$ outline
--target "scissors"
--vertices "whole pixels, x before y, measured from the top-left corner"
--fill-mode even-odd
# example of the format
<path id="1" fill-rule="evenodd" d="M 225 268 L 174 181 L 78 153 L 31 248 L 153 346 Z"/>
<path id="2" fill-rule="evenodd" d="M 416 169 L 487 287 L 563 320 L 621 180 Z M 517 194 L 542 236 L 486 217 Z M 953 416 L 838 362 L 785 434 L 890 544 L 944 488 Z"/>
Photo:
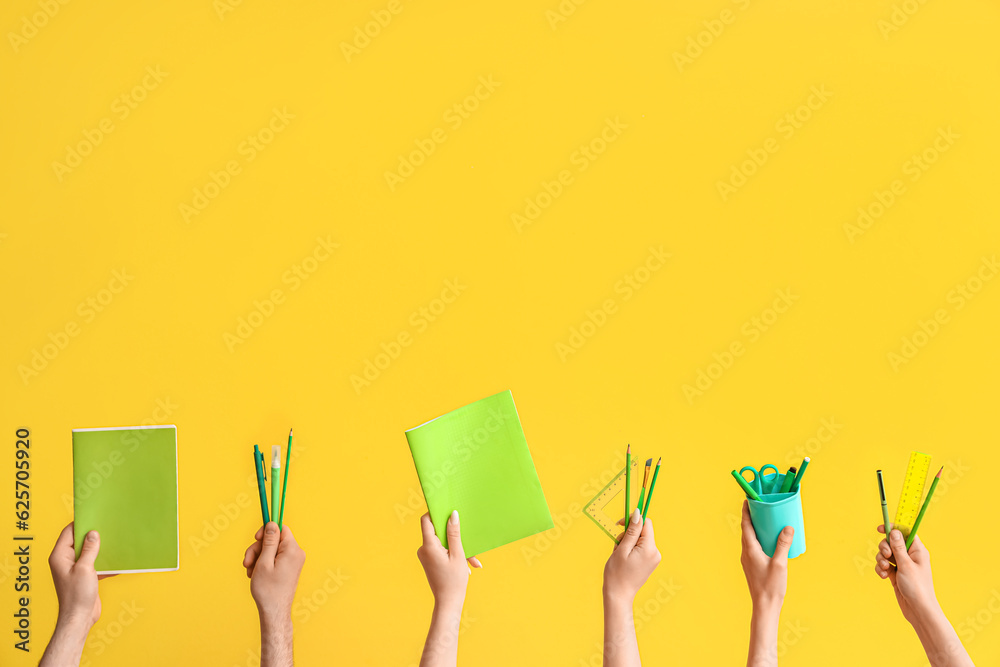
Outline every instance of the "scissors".
<path id="1" fill-rule="evenodd" d="M 740 471 L 741 477 L 745 471 L 750 471 L 754 473 L 754 478 L 751 480 L 747 480 L 749 485 L 760 495 L 776 492 L 773 486 L 778 480 L 780 473 L 774 464 L 766 464 L 758 470 L 750 466 L 743 467 Z M 766 476 L 764 473 L 769 469 L 773 470 L 775 474 Z"/>

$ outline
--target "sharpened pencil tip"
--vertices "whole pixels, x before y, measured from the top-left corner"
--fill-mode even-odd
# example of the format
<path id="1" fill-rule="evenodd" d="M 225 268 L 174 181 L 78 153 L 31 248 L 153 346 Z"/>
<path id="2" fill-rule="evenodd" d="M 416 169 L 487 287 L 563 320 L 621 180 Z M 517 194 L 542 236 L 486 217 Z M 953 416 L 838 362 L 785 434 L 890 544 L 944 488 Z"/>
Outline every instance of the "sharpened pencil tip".
<path id="1" fill-rule="evenodd" d="M 631 454 L 630 453 L 630 444 L 628 444 L 627 447 L 627 453 Z"/>
<path id="2" fill-rule="evenodd" d="M 659 467 L 661 463 L 662 459 L 662 457 L 659 457 L 657 463 L 657 467 Z"/>
<path id="3" fill-rule="evenodd" d="M 289 437 L 292 437 L 293 432 L 293 428 L 290 428 L 289 435 Z"/>
<path id="4" fill-rule="evenodd" d="M 943 465 L 935 477 L 940 478 L 943 471 Z"/>

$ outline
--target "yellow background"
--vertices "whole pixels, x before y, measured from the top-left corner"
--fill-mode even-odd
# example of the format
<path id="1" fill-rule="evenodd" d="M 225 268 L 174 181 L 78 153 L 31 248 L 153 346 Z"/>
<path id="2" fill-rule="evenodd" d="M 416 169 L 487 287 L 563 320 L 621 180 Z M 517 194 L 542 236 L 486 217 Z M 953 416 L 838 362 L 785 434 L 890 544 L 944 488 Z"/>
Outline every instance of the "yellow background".
<path id="1" fill-rule="evenodd" d="M 828 418 L 842 425 L 834 437 L 810 443 L 813 462 L 804 486 L 808 552 L 791 564 L 779 651 L 786 665 L 868 664 L 891 649 L 902 664 L 923 664 L 922 650 L 869 565 L 880 514 L 873 470 L 885 468 L 893 512 L 909 451 L 920 448 L 953 471 L 920 531 L 933 554 L 938 596 L 955 625 L 980 612 L 979 628 L 961 630 L 979 661 L 1000 653 L 1000 627 L 987 605 L 1000 586 L 995 529 L 997 328 L 1000 281 L 989 282 L 959 310 L 947 295 L 1000 249 L 996 200 L 998 8 L 986 1 L 911 2 L 898 30 L 883 29 L 901 2 L 855 2 L 587 2 L 552 27 L 559 2 L 449 3 L 404 0 L 389 24 L 348 62 L 341 48 L 387 3 L 271 3 L 247 0 L 222 13 L 208 0 L 159 4 L 68 2 L 16 50 L 9 39 L 40 6 L 19 0 L 1 8 L 3 81 L 0 268 L 3 310 L 2 438 L 11 476 L 16 426 L 32 428 L 33 638 L 30 658 L 12 650 L 13 574 L 3 556 L 0 663 L 37 662 L 54 622 L 57 604 L 44 558 L 71 514 L 70 428 L 161 422 L 178 424 L 182 568 L 176 573 L 117 577 L 100 585 L 105 610 L 85 653 L 94 665 L 248 664 L 257 649 L 256 615 L 240 560 L 260 520 L 251 485 L 251 446 L 281 444 L 290 425 L 298 436 L 286 517 L 308 555 L 297 600 L 326 600 L 295 625 L 300 664 L 411 665 L 418 660 L 432 604 L 417 558 L 419 487 L 402 431 L 478 398 L 511 388 L 551 511 L 563 529 L 484 554 L 470 585 L 460 659 L 466 665 L 595 665 L 601 637 L 601 571 L 612 544 L 578 510 L 600 488 L 589 481 L 620 468 L 624 444 L 665 461 L 652 511 L 663 560 L 636 605 L 673 585 L 674 595 L 644 620 L 638 638 L 646 664 L 741 664 L 745 657 L 750 605 L 739 563 L 739 492 L 727 472 L 744 464 L 792 463 Z M 843 228 L 898 178 L 905 193 L 853 244 Z M 448 138 L 393 192 L 383 176 L 438 127 Z M 771 137 L 780 148 L 725 202 L 716 184 Z M 178 208 L 232 159 L 242 171 L 188 223 Z M 518 231 L 511 218 L 565 169 L 574 180 L 532 224 Z M 950 318 L 911 361 L 894 369 L 888 356 L 941 308 Z M 556 348 L 608 298 L 618 309 L 576 353 L 562 360 Z M 232 352 L 223 337 L 277 288 L 285 301 Z M 370 385 L 356 391 L 350 379 L 403 331 L 414 339 Z M 60 182 L 52 165 L 109 117 L 115 129 Z M 672 257 L 629 300 L 614 287 L 660 245 Z M 735 341 L 746 351 L 692 402 L 681 391 Z M 799 299 L 755 342 L 741 329 L 769 307 L 778 289 L 790 289 Z M 281 278 L 328 236 L 340 248 L 296 289 Z M 915 183 L 903 168 L 949 126 L 959 137 Z M 581 173 L 572 156 L 616 117 L 628 127 Z M 133 280 L 89 323 L 77 310 L 124 267 Z M 81 331 L 26 383 L 18 370 L 73 321 Z M 439 296 L 449 278 L 467 288 L 421 333 L 409 318 Z M 268 125 L 275 107 L 295 116 L 251 162 L 239 144 Z M 454 130 L 444 115 L 491 75 L 500 85 Z M 123 120 L 111 105 L 143 81 L 147 66 L 168 73 Z M 806 102 L 814 85 L 832 93 L 789 138 L 775 124 Z M 109 630 L 125 604 L 143 610 L 110 644 L 96 645 L 96 631 Z M 13 495 L 5 492 L 3 541 L 13 545 Z M 674 58 L 701 34 L 703 52 L 680 69 Z M 705 27 L 728 9 L 732 20 L 714 37 Z"/>

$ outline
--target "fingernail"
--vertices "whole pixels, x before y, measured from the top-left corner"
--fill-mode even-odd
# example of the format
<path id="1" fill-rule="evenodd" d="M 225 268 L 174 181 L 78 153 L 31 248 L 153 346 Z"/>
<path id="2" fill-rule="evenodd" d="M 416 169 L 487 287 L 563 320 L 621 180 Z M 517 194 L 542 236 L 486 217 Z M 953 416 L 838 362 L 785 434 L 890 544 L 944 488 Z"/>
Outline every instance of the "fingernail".
<path id="1" fill-rule="evenodd" d="M 277 534 L 278 532 L 277 524 L 273 522 L 269 522 L 265 528 L 265 533 L 270 535 Z"/>
<path id="2" fill-rule="evenodd" d="M 459 525 L 459 514 L 457 510 L 453 510 L 449 519 L 449 523 L 455 525 Z"/>
<path id="3" fill-rule="evenodd" d="M 96 542 L 98 539 L 98 535 L 97 531 L 89 531 L 86 537 L 86 540 L 90 542 Z"/>
<path id="4" fill-rule="evenodd" d="M 782 529 L 782 534 L 786 536 L 787 537 L 791 537 L 794 531 L 794 530 L 791 526 L 787 526 Z"/>
<path id="5" fill-rule="evenodd" d="M 642 519 L 641 514 L 637 507 L 633 512 L 631 516 L 631 524 L 637 524 L 641 523 Z"/>

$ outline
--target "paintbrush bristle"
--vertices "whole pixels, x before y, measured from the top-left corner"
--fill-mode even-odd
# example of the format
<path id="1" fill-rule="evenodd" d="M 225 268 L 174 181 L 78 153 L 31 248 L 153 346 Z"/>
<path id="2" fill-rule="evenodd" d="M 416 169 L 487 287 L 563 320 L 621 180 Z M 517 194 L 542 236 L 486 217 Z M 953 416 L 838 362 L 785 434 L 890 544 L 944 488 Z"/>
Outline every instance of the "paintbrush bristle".
<path id="1" fill-rule="evenodd" d="M 648 467 L 652 465 L 652 458 L 648 458 L 650 459 L 647 459 L 645 465 Z"/>
<path id="2" fill-rule="evenodd" d="M 272 462 L 280 462 L 280 446 L 275 444 L 272 448 Z"/>

